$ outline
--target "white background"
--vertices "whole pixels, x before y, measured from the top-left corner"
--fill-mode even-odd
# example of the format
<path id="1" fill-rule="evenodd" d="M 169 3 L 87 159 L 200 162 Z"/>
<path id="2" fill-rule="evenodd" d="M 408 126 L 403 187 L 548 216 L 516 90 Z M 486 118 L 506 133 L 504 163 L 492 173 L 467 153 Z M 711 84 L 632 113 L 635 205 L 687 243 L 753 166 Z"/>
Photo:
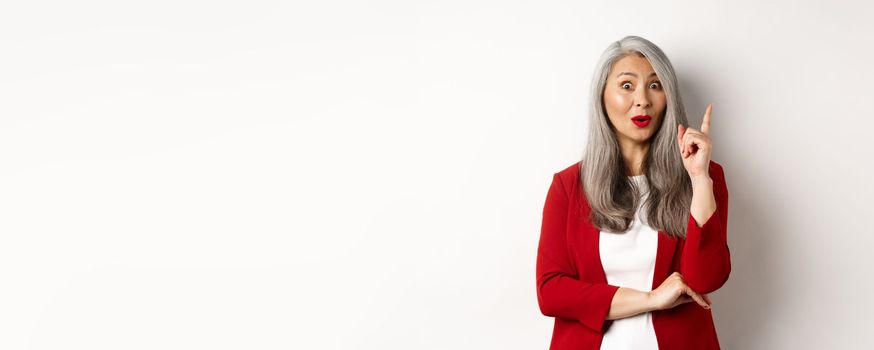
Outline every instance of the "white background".
<path id="1" fill-rule="evenodd" d="M 4 2 L 0 8 L 0 349 L 547 349 L 554 321 L 537 309 L 534 270 L 542 207 L 552 174 L 578 161 L 585 143 L 588 85 L 598 56 L 609 43 L 631 33 L 651 40 L 666 52 L 677 70 L 693 127 L 699 128 L 705 105 L 713 101 L 713 159 L 724 165 L 730 193 L 729 241 L 734 269 L 726 285 L 712 295 L 719 338 L 724 349 L 869 349 L 872 345 L 874 293 L 871 215 L 874 91 L 872 6 L 862 1 L 701 2 L 439 1 L 244 1 Z"/>

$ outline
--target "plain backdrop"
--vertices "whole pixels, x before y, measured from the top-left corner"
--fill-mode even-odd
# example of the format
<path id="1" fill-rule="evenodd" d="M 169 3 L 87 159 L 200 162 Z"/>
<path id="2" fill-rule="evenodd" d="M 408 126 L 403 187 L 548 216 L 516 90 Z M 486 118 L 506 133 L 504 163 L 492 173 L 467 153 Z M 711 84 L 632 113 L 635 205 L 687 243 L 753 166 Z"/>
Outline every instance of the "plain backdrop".
<path id="1" fill-rule="evenodd" d="M 874 230 L 871 225 L 874 86 L 872 4 L 863 1 L 603 2 L 575 1 L 177 1 L 4 1 L 0 7 L 0 349 L 547 349 L 554 320 L 539 313 L 535 291 L 535 261 L 543 204 L 552 174 L 576 162 L 582 154 L 587 129 L 588 87 L 596 61 L 608 44 L 626 35 L 639 35 L 661 46 L 677 69 L 691 125 L 699 129 L 705 106 L 713 102 L 713 159 L 724 166 L 730 194 L 729 237 L 733 268 L 729 282 L 712 296 L 718 334 L 724 349 L 870 349 L 874 344 Z"/>

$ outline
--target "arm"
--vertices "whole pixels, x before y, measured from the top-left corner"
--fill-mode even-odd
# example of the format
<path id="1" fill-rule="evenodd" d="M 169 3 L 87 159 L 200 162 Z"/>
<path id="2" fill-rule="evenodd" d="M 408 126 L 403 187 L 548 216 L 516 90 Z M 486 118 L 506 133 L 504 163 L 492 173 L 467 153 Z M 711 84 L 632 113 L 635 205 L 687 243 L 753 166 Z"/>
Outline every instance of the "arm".
<path id="1" fill-rule="evenodd" d="M 683 247 L 680 265 L 680 271 L 689 287 L 700 294 L 708 294 L 720 288 L 727 280 L 731 269 L 729 249 L 727 243 L 728 193 L 723 170 L 719 164 L 713 163 L 707 177 L 692 178 L 693 188 L 692 206 L 688 217 L 686 238 Z"/>
<path id="2" fill-rule="evenodd" d="M 650 301 L 648 293 L 630 288 L 620 287 L 613 298 L 607 319 L 612 320 L 634 316 L 639 314 L 656 310 Z"/>
<path id="3" fill-rule="evenodd" d="M 716 212 L 717 204 L 715 198 L 713 186 L 713 179 L 708 175 L 692 178 L 693 193 L 690 213 L 698 227 L 702 227 L 701 223 L 706 223 L 711 216 Z"/>
<path id="4" fill-rule="evenodd" d="M 536 280 L 538 304 L 542 313 L 547 316 L 574 319 L 596 332 L 601 332 L 614 296 L 619 287 L 602 283 L 590 283 L 579 280 L 572 270 L 566 242 L 568 213 L 568 196 L 558 174 L 554 174 L 552 183 L 549 189 L 543 211 L 542 224 L 536 263 Z"/>

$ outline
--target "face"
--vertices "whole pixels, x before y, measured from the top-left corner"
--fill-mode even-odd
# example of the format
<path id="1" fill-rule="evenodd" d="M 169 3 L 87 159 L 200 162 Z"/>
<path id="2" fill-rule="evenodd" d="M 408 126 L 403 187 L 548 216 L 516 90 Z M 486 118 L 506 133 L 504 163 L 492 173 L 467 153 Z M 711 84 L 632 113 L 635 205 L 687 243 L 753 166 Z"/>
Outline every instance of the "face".
<path id="1" fill-rule="evenodd" d="M 616 62 L 608 76 L 603 96 L 603 102 L 610 121 L 620 143 L 625 145 L 646 143 L 661 125 L 666 107 L 666 96 L 661 84 L 648 60 L 635 54 L 630 54 Z M 648 123 L 636 120 L 635 116 L 647 116 L 651 118 Z"/>

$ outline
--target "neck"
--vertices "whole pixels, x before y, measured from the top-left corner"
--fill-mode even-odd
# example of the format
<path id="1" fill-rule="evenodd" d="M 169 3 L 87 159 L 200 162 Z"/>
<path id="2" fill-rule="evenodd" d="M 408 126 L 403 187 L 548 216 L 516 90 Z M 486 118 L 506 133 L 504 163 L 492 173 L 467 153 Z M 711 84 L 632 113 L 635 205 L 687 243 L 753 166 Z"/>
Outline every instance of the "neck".
<path id="1" fill-rule="evenodd" d="M 651 145 L 647 142 L 642 143 L 627 139 L 625 140 L 620 140 L 620 149 L 627 168 L 631 172 L 628 176 L 636 176 L 645 174 L 642 165 L 650 146 Z"/>

